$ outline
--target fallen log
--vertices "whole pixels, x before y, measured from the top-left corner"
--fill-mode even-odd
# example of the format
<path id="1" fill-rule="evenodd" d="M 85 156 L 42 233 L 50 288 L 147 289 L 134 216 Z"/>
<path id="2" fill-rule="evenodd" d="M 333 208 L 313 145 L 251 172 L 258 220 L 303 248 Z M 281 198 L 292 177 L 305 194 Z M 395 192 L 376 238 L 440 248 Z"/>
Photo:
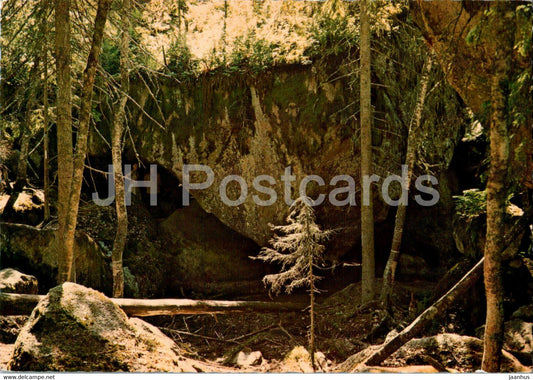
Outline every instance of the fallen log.
<path id="1" fill-rule="evenodd" d="M 391 373 L 403 373 L 407 374 L 407 373 L 411 374 L 426 373 L 438 373 L 439 371 L 430 365 L 411 365 L 413 366 L 397 367 L 391 367 L 369 366 L 362 366 L 358 368 L 358 372 L 365 373 L 382 373 L 386 374 Z"/>
<path id="2" fill-rule="evenodd" d="M 0 293 L 0 315 L 29 315 L 38 303 L 44 296 L 38 295 L 19 294 L 7 293 Z"/>
<path id="3" fill-rule="evenodd" d="M 288 302 L 243 301 L 192 300 L 190 299 L 152 299 L 154 300 L 143 299 L 111 298 L 111 300 L 125 312 L 129 316 L 142 317 L 164 315 L 181 315 L 218 314 L 234 312 L 248 313 L 251 312 L 283 312 L 300 311 L 305 308 L 307 304 Z M 30 295 L 20 294 L 0 293 L 0 315 L 29 315 L 35 307 L 39 301 L 46 297 L 43 295 Z"/>
<path id="4" fill-rule="evenodd" d="M 423 312 L 408 326 L 404 329 L 396 336 L 389 341 L 380 346 L 369 347 L 367 350 L 368 356 L 362 357 L 361 353 L 356 354 L 349 358 L 337 368 L 342 372 L 351 372 L 360 366 L 377 366 L 418 334 L 422 332 L 427 325 L 440 315 L 444 313 L 456 300 L 476 283 L 482 275 L 484 258 L 482 258 L 471 270 L 444 295 L 432 305 Z"/>
<path id="5" fill-rule="evenodd" d="M 166 315 L 195 314 L 207 314 L 237 312 L 281 312 L 300 311 L 305 308 L 307 304 L 297 303 L 254 301 L 222 301 L 202 300 L 180 299 L 161 299 L 155 300 L 133 299 L 112 299 L 128 316 L 139 316 L 143 317 L 147 316 Z"/>

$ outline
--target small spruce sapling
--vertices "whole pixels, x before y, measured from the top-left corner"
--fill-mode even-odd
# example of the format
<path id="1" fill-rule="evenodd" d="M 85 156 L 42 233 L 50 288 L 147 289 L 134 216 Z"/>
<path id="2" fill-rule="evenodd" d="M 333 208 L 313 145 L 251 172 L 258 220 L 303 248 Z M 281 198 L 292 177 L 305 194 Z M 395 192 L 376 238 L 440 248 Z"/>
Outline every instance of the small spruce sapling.
<path id="1" fill-rule="evenodd" d="M 315 333 L 314 329 L 315 317 L 315 295 L 318 291 L 315 285 L 320 278 L 313 273 L 313 269 L 324 263 L 323 256 L 325 248 L 323 244 L 329 237 L 333 231 L 322 231 L 316 222 L 315 213 L 312 206 L 312 200 L 307 197 L 300 197 L 292 205 L 289 210 L 289 215 L 286 220 L 288 224 L 281 226 L 270 226 L 276 235 L 269 241 L 272 248 L 263 247 L 258 256 L 250 258 L 258 259 L 268 262 L 282 264 L 280 273 L 267 275 L 263 278 L 263 282 L 270 287 L 273 294 L 279 294 L 283 289 L 288 295 L 297 287 L 307 287 L 310 294 L 310 315 L 309 348 L 313 369 L 315 369 Z"/>

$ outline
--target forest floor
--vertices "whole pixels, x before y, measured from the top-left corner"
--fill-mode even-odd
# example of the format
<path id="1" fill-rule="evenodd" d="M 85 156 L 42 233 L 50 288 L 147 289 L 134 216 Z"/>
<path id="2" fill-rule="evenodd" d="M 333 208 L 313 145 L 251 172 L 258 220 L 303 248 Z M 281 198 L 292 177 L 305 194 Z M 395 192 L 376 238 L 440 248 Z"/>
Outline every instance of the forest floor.
<path id="1" fill-rule="evenodd" d="M 291 370 L 299 370 L 293 358 L 287 357 L 296 346 L 308 347 L 309 314 L 305 310 L 301 312 L 267 313 L 248 314 L 236 313 L 213 315 L 158 317 L 144 318 L 149 322 L 159 327 L 165 334 L 169 336 L 192 357 L 229 366 L 240 367 L 234 361 L 239 352 L 249 353 L 259 351 L 262 358 L 255 366 L 242 366 L 241 370 L 260 372 L 277 372 Z M 382 316 L 373 305 L 359 310 L 361 289 L 359 284 L 353 284 L 328 296 L 322 296 L 319 300 L 316 312 L 316 341 L 317 351 L 324 354 L 328 369 L 332 369 L 350 356 L 372 344 L 382 343 L 388 332 L 398 325 L 403 326 L 416 311 L 424 306 L 411 302 L 412 295 L 418 297 L 434 287 L 435 283 L 422 282 L 398 283 L 395 289 L 393 310 L 394 320 L 390 320 L 380 326 Z M 275 301 L 304 301 L 309 297 L 305 294 L 277 297 Z M 370 333 L 378 326 L 374 334 Z M 380 280 L 376 285 L 380 288 Z"/>
<path id="2" fill-rule="evenodd" d="M 213 315 L 164 316 L 144 318 L 176 342 L 182 355 L 205 363 L 207 370 L 218 372 L 311 372 L 307 347 L 309 316 L 305 309 L 297 312 L 269 313 L 233 313 Z M 319 372 L 338 372 L 337 366 L 354 354 L 372 345 L 381 344 L 393 328 L 402 329 L 428 305 L 427 292 L 435 287 L 435 283 L 415 281 L 396 283 L 392 306 L 392 318 L 383 318 L 385 313 L 377 307 L 377 303 L 370 303 L 363 307 L 359 307 L 361 290 L 360 283 L 350 285 L 328 296 L 323 295 L 319 298 L 316 310 L 316 346 L 321 355 Z M 465 328 L 466 319 L 460 315 L 454 317 L 456 311 L 450 310 L 424 331 L 423 335 L 432 338 L 414 340 L 382 363 L 382 367 L 371 367 L 369 372 L 437 372 L 434 366 L 425 364 L 429 355 L 448 372 L 472 372 L 479 369 L 482 351 L 482 341 L 467 335 Z M 0 344 L 0 370 L 4 370 L 14 348 L 14 344 Z M 304 301 L 308 295 L 304 294 L 276 297 L 276 302 L 287 302 Z M 530 371 L 531 367 L 518 366 L 518 371 Z M 238 357 L 244 357 L 244 361 L 235 360 Z M 380 280 L 376 284 L 379 291 Z"/>
<path id="3" fill-rule="evenodd" d="M 146 321 L 160 328 L 162 332 L 174 340 L 187 356 L 206 362 L 222 372 L 301 372 L 309 369 L 308 363 L 300 361 L 298 357 L 308 345 L 309 315 L 307 309 L 296 312 L 270 313 L 236 313 L 208 315 L 167 316 L 145 318 Z M 392 300 L 392 318 L 383 318 L 387 315 L 374 302 L 361 309 L 361 283 L 347 285 L 353 276 L 345 274 L 320 283 L 325 289 L 318 297 L 316 311 L 316 350 L 324 354 L 323 370 L 330 371 L 349 357 L 371 345 L 381 344 L 393 329 L 402 329 L 431 304 L 438 287 L 436 282 L 401 279 L 396 283 Z M 483 315 L 484 311 L 475 308 L 480 304 L 482 284 L 478 284 L 465 298 L 437 320 L 424 332 L 424 336 L 432 336 L 443 333 L 451 333 L 466 337 L 476 335 L 475 329 L 483 323 L 475 315 Z M 80 227 L 98 241 L 113 241 L 113 216 L 104 217 L 92 207 L 82 207 L 80 214 Z M 458 354 L 459 341 L 454 341 L 455 346 L 447 354 L 451 359 L 441 358 L 447 369 L 459 372 L 471 372 L 479 368 L 478 358 L 474 360 L 470 349 Z M 388 368 L 393 369 L 418 371 L 423 369 L 409 366 L 425 364 L 416 357 L 416 350 L 402 352 L 405 357 L 393 355 L 382 364 Z M 26 197 L 22 197 L 16 206 L 20 218 L 39 220 L 39 214 L 33 211 L 41 202 L 41 193 L 33 192 Z M 133 235 L 139 238 L 153 222 L 145 213 L 132 214 L 135 219 Z M 308 302 L 309 296 L 304 291 L 294 294 L 275 297 L 274 302 Z M 13 344 L 0 344 L 0 370 L 5 367 L 13 348 Z M 236 356 L 247 356 L 253 352 L 258 359 L 243 365 L 236 363 Z M 270 300 L 267 294 L 239 297 L 248 300 Z M 381 279 L 376 279 L 376 293 L 380 293 Z M 0 210 L 7 200 L 0 197 Z"/>

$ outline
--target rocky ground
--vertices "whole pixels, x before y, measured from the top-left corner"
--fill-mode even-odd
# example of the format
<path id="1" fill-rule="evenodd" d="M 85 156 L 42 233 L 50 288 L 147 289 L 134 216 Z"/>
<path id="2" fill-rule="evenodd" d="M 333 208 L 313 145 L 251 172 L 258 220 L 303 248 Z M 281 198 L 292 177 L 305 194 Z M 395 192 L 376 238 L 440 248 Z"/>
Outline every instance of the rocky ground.
<path id="1" fill-rule="evenodd" d="M 100 293 L 79 285 L 68 283 L 53 289 L 39 305 L 31 317 L 1 317 L 0 369 L 23 370 L 143 371 L 204 372 L 311 372 L 310 356 L 306 349 L 308 317 L 306 312 L 188 316 L 129 318 L 116 306 Z M 371 304 L 363 308 L 353 307 L 359 304 L 360 286 L 352 285 L 327 297 L 322 297 L 317 308 L 317 369 L 324 372 L 344 371 L 344 364 L 351 355 L 373 349 L 374 345 L 383 342 L 394 328 L 400 329 L 425 306 L 416 299 L 433 284 L 427 283 L 398 284 L 394 295 L 393 318 L 383 318 Z M 461 328 L 459 321 L 449 322 L 454 318 L 445 318 L 426 331 L 426 337 L 412 340 L 383 363 L 381 367 L 360 367 L 357 371 L 374 372 L 471 372 L 479 369 L 482 352 L 482 341 L 478 338 L 453 333 Z M 506 349 L 514 353 L 505 352 L 502 371 L 531 371 L 532 321 L 523 321 L 530 318 L 527 307 L 519 310 L 510 322 L 506 324 Z M 305 298 L 306 294 L 279 298 L 278 302 Z M 29 278 L 17 276 L 23 282 Z"/>
<path id="2" fill-rule="evenodd" d="M 172 316 L 140 319 L 127 319 L 99 293 L 83 288 L 84 297 L 71 297 L 72 309 L 65 314 L 74 318 L 99 310 L 108 310 L 113 317 L 95 318 L 99 327 L 86 326 L 91 332 L 119 329 L 141 336 L 149 336 L 155 343 L 141 345 L 108 339 L 110 347 L 128 348 L 129 353 L 121 358 L 110 356 L 107 365 L 101 357 L 74 363 L 66 359 L 57 361 L 55 369 L 84 368 L 88 370 L 136 370 L 240 372 L 311 372 L 310 355 L 306 350 L 309 318 L 307 311 L 300 312 Z M 384 341 L 394 331 L 404 327 L 456 282 L 473 264 L 468 260 L 459 263 L 438 282 L 415 280 L 425 270 L 422 259 L 406 255 L 412 261 L 401 265 L 414 271 L 397 283 L 392 300 L 392 315 L 388 318 L 374 303 L 360 309 L 360 284 L 348 285 L 350 276 L 339 272 L 319 284 L 324 290 L 318 297 L 316 312 L 316 339 L 319 371 L 339 371 L 348 358 Z M 481 338 L 484 311 L 480 307 L 483 303 L 482 284 L 477 284 L 466 297 L 427 328 L 422 338 L 413 340 L 385 361 L 382 367 L 357 369 L 369 372 L 431 372 L 440 371 L 471 372 L 479 369 L 482 351 Z M 49 335 L 50 331 L 68 331 L 56 310 L 53 318 L 47 320 L 50 326 L 35 332 L 29 325 L 42 326 L 23 317 L 0 317 L 0 369 L 5 369 L 11 359 L 21 355 L 20 343 L 47 342 L 49 352 L 42 353 L 45 357 L 86 347 L 91 342 L 72 340 L 72 333 L 59 338 Z M 507 314 L 504 371 L 529 371 L 532 365 L 533 319 L 533 305 L 519 294 L 526 293 L 512 288 L 506 301 L 506 310 L 520 309 Z M 114 215 L 106 209 L 84 205 L 80 213 L 80 225 L 86 236 L 80 246 L 86 254 L 79 257 L 103 257 L 99 262 L 81 260 L 79 269 L 95 273 L 95 268 L 106 267 L 105 253 L 114 237 L 101 231 L 113 231 Z M 50 287 L 41 273 L 26 272 L 38 278 L 9 269 L 0 271 L 0 291 L 46 294 Z M 154 217 L 141 208 L 134 208 L 131 214 L 132 222 L 131 244 L 145 248 L 154 236 L 161 236 L 154 226 Z M 36 240 L 31 235 L 48 231 L 18 224 L 3 224 L 3 233 L 12 236 L 11 246 L 27 241 L 24 252 L 34 252 L 32 259 L 40 257 L 35 241 L 49 241 L 44 235 Z M 150 279 L 154 290 L 162 290 L 159 282 L 167 276 L 161 272 L 158 277 L 150 270 L 146 279 L 133 277 L 127 285 L 130 297 L 151 294 Z M 510 283 L 516 283 L 517 273 L 522 273 L 520 284 L 532 284 L 531 259 L 516 257 Z M 261 285 L 260 292 L 232 297 L 226 293 L 218 296 L 228 299 L 269 300 Z M 145 255 L 136 257 L 139 268 L 158 268 L 157 262 L 147 263 L 152 251 L 144 249 Z M 176 362 L 139 360 L 138 357 L 156 357 L 155 352 L 166 352 L 165 356 L 176 354 Z M 308 295 L 304 292 L 274 298 L 280 302 L 307 301 Z M 26 216 L 40 212 L 40 208 L 33 197 L 27 197 Z M 200 218 L 194 225 L 205 225 L 207 217 L 192 207 L 187 219 Z M 189 245 L 198 240 L 196 231 L 181 230 Z M 108 324 L 122 315 L 123 326 Z M 135 257 L 127 257 L 129 265 L 135 270 Z M 180 289 L 170 283 L 168 289 Z M 58 351 L 58 343 L 62 341 L 64 346 Z M 78 337 L 88 335 L 80 331 Z M 165 251 L 153 245 L 154 250 Z M 189 297 L 195 294 L 180 294 Z M 105 277 L 98 275 L 98 281 Z"/>

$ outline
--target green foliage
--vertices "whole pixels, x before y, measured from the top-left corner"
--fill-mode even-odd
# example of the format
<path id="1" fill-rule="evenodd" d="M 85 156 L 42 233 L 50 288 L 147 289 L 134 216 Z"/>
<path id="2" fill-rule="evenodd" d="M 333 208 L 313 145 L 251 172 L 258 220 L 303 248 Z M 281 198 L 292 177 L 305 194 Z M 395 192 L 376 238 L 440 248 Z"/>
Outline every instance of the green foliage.
<path id="1" fill-rule="evenodd" d="M 471 189 L 463 191 L 463 195 L 459 196 L 454 196 L 456 207 L 456 212 L 463 216 L 469 217 L 473 217 L 481 215 L 486 212 L 486 190 L 481 191 L 478 189 Z"/>
<path id="2" fill-rule="evenodd" d="M 467 217 L 474 217 L 482 215 L 486 213 L 487 203 L 486 199 L 487 195 L 487 190 L 471 189 L 463 191 L 463 195 L 459 196 L 452 196 L 455 200 L 456 209 L 456 213 L 462 216 Z M 506 205 L 509 205 L 511 199 L 514 195 L 514 193 L 509 193 L 506 200 Z"/>
<path id="3" fill-rule="evenodd" d="M 481 35 L 481 29 L 480 24 L 478 24 L 473 27 L 468 33 L 465 39 L 468 45 L 472 45 L 474 49 L 476 44 L 479 40 Z"/>
<path id="4" fill-rule="evenodd" d="M 198 63 L 193 58 L 189 48 L 183 39 L 179 37 L 172 42 L 167 54 L 167 68 L 180 79 L 183 79 L 196 76 Z"/>
<path id="5" fill-rule="evenodd" d="M 0 128 L 2 132 L 1 137 L 4 141 L 4 139 L 10 142 L 12 142 L 16 139 L 20 137 L 21 129 L 20 123 L 17 119 L 9 118 L 2 117 L 0 120 Z"/>
<path id="6" fill-rule="evenodd" d="M 118 46 L 111 41 L 105 38 L 102 45 L 102 49 L 100 59 L 102 68 L 110 74 L 115 75 L 119 73 L 120 69 L 120 54 Z"/>
<path id="7" fill-rule="evenodd" d="M 312 45 L 305 53 L 310 56 L 325 55 L 337 55 L 344 52 L 357 45 L 359 40 L 359 33 L 357 24 L 351 18 L 346 15 L 346 5 L 341 2 L 333 1 L 330 6 L 324 5 L 318 12 L 310 31 L 310 37 L 312 41 Z"/>
<path id="8" fill-rule="evenodd" d="M 102 116 L 102 114 L 99 110 L 94 107 L 93 108 L 91 111 L 91 116 L 95 123 L 97 123 L 101 122 L 103 114 Z"/>
<path id="9" fill-rule="evenodd" d="M 245 38 L 241 37 L 236 38 L 232 53 L 230 54 L 228 68 L 232 71 L 246 67 L 250 69 L 254 72 L 261 72 L 273 66 L 275 61 L 274 53 L 280 47 L 261 38 L 257 38 L 254 31 L 251 31 Z"/>
<path id="10" fill-rule="evenodd" d="M 531 99 L 533 95 L 533 90 L 531 72 L 531 67 L 527 66 L 522 70 L 517 72 L 514 77 L 510 78 L 508 104 L 512 125 L 516 127 L 524 124 L 533 111 Z M 517 30 L 514 49 L 521 56 L 525 58 L 526 62 L 531 60 L 532 56 L 532 37 L 531 26 L 533 22 L 533 4 L 524 4 L 516 7 L 516 12 Z"/>
<path id="11" fill-rule="evenodd" d="M 511 121 L 514 127 L 522 125 L 526 122 L 528 116 L 531 115 L 531 103 L 530 98 L 533 94 L 533 89 L 531 88 L 532 80 L 530 70 L 525 69 L 512 78 L 509 84 L 510 92 L 508 99 Z"/>

